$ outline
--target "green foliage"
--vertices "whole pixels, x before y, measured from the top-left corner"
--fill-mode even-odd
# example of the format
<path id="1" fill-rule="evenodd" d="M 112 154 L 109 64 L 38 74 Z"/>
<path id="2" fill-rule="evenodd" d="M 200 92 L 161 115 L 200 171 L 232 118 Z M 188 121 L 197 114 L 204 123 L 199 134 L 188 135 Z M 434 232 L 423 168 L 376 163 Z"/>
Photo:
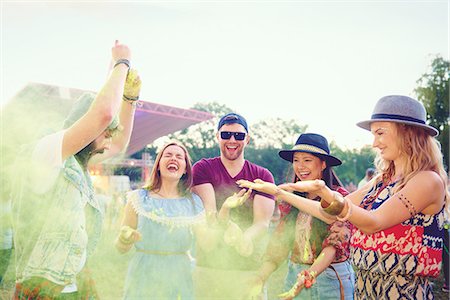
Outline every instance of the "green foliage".
<path id="1" fill-rule="evenodd" d="M 191 157 L 194 162 L 202 158 L 214 157 L 219 154 L 216 144 L 216 126 L 221 116 L 233 111 L 233 110 L 225 105 L 219 104 L 216 101 L 211 103 L 197 103 L 191 108 L 193 109 L 212 113 L 215 117 L 211 119 L 198 124 L 193 125 L 187 128 L 169 135 L 169 139 L 174 139 L 179 141 L 185 145 L 189 151 Z"/>
<path id="2" fill-rule="evenodd" d="M 450 62 L 445 60 L 442 57 L 438 56 L 433 59 L 428 71 L 417 80 L 418 86 L 414 91 L 417 95 L 419 101 L 423 103 L 427 111 L 427 117 L 429 124 L 439 130 L 440 134 L 437 139 L 441 142 L 444 159 L 444 163 L 448 171 L 449 163 L 449 117 L 450 113 L 449 106 L 449 94 Z"/>
<path id="3" fill-rule="evenodd" d="M 375 153 L 370 146 L 365 146 L 361 149 L 343 150 L 337 146 L 334 142 L 330 142 L 330 151 L 333 155 L 337 157 L 342 161 L 342 165 L 334 168 L 340 180 L 341 180 L 345 186 L 353 182 L 356 186 L 360 180 L 365 176 L 365 172 L 368 167 L 373 167 L 373 163 L 375 155 Z"/>
<path id="4" fill-rule="evenodd" d="M 273 175 L 276 183 L 278 184 L 290 181 L 292 181 L 293 176 L 290 176 L 291 164 L 284 160 L 279 157 L 278 152 L 280 148 L 269 147 L 261 148 L 247 147 L 245 155 L 246 159 L 256 164 L 268 169 Z M 285 148 L 291 148 L 291 146 Z"/>
<path id="5" fill-rule="evenodd" d="M 260 149 L 269 148 L 284 149 L 292 147 L 299 135 L 307 130 L 307 125 L 299 125 L 294 119 L 284 120 L 280 118 L 263 120 L 253 125 L 250 125 L 250 129 L 253 147 Z"/>

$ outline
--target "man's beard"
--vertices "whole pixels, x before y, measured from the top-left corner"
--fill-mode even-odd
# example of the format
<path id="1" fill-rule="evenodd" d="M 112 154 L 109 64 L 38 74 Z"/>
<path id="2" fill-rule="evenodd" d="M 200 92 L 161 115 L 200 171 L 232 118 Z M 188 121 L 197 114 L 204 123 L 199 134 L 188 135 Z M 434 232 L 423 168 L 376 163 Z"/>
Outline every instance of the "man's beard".
<path id="1" fill-rule="evenodd" d="M 73 156 L 75 156 L 75 157 L 82 167 L 86 169 L 90 158 L 96 154 L 103 153 L 105 149 L 95 149 L 95 141 L 93 141 L 85 147 Z"/>
<path id="2" fill-rule="evenodd" d="M 243 150 L 243 148 L 239 148 L 234 154 L 230 155 L 229 151 L 225 148 L 227 147 L 225 145 L 224 148 L 222 152 L 223 156 L 227 159 L 231 161 L 237 160 L 242 154 Z"/>

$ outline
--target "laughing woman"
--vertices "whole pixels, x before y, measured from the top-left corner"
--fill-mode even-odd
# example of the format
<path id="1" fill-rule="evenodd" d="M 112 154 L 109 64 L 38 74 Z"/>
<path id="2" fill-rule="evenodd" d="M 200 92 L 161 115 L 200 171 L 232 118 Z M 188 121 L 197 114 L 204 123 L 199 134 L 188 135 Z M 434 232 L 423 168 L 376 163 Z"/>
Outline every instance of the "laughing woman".
<path id="1" fill-rule="evenodd" d="M 125 214 L 120 233 L 116 241 L 116 247 L 123 253 L 129 251 L 134 244 L 136 251 L 130 263 L 126 280 L 124 299 L 193 299 L 192 266 L 189 254 L 193 240 L 193 228 L 206 220 L 201 199 L 196 195 L 189 192 L 192 182 L 191 162 L 187 151 L 184 146 L 176 142 L 167 143 L 157 156 L 150 178 L 150 182 L 147 187 L 130 192 L 125 209 Z"/>
<path id="2" fill-rule="evenodd" d="M 272 237 L 266 252 L 264 261 L 252 283 L 253 292 L 257 291 L 282 262 L 289 257 L 288 272 L 285 282 L 285 289 L 290 291 L 278 296 L 287 299 L 353 299 L 354 279 L 354 273 L 348 260 L 349 254 L 350 225 L 346 222 L 336 221 L 326 223 L 310 214 L 301 211 L 284 201 L 280 206 L 282 218 Z M 340 165 L 341 161 L 330 154 L 328 143 L 325 137 L 312 133 L 306 133 L 300 135 L 294 147 L 289 150 L 283 150 L 279 152 L 281 158 L 291 162 L 295 174 L 293 182 L 320 179 L 327 183 L 328 187 L 344 195 L 348 194 L 331 168 Z M 258 185 L 247 181 L 237 181 L 242 186 L 250 187 L 277 196 L 278 187 L 271 183 L 260 181 Z M 318 204 L 318 195 L 313 192 L 300 194 Z M 282 200 L 290 200 L 282 197 L 278 197 Z M 294 198 L 298 196 L 290 194 Z"/>

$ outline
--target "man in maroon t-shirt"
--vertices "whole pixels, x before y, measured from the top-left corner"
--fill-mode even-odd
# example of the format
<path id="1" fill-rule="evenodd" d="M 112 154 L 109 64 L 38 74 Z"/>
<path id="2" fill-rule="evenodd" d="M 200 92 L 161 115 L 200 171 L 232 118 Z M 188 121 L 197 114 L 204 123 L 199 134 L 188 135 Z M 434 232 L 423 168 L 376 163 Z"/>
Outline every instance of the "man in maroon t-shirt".
<path id="1" fill-rule="evenodd" d="M 197 299 L 215 299 L 219 298 L 228 299 L 234 299 L 244 296 L 246 292 L 246 284 L 245 279 L 260 267 L 261 260 L 267 241 L 267 231 L 274 210 L 275 202 L 272 196 L 264 193 L 254 192 L 247 198 L 249 193 L 245 194 L 236 184 L 237 180 L 244 179 L 252 181 L 259 178 L 265 181 L 274 182 L 272 174 L 266 169 L 244 159 L 244 150 L 250 139 L 246 120 L 238 114 L 230 113 L 221 118 L 218 125 L 217 139 L 220 147 L 220 157 L 199 160 L 193 167 L 193 191 L 202 198 L 208 217 L 209 223 L 215 230 L 214 244 L 209 252 L 197 246 L 196 259 L 197 266 L 194 275 L 194 280 Z M 245 200 L 241 206 L 229 205 L 231 199 L 234 203 Z M 226 201 L 233 193 L 238 193 L 235 197 Z M 216 223 L 216 214 L 218 219 Z"/>

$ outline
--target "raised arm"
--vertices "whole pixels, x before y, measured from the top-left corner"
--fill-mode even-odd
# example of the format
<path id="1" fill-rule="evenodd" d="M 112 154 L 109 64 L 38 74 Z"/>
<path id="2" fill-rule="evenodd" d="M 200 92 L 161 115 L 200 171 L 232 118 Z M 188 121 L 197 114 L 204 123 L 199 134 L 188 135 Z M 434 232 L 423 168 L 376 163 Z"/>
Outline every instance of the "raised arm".
<path id="1" fill-rule="evenodd" d="M 122 101 L 124 85 L 128 70 L 128 66 L 124 63 L 120 63 L 115 66 L 106 82 L 98 94 L 87 112 L 65 131 L 63 140 L 62 153 L 62 159 L 64 160 L 78 152 L 101 135 L 119 111 Z M 115 61 L 124 60 L 129 61 L 131 56 L 130 49 L 117 41 L 112 49 L 112 59 Z"/>
<path id="2" fill-rule="evenodd" d="M 113 135 L 110 149 L 102 154 L 96 155 L 91 159 L 90 163 L 93 164 L 97 163 L 121 153 L 125 151 L 130 139 L 132 131 L 135 113 L 141 87 L 141 80 L 136 70 L 130 69 L 126 78 L 122 103 L 119 114 L 120 130 Z M 134 100 L 127 100 L 129 99 L 136 99 Z"/>

